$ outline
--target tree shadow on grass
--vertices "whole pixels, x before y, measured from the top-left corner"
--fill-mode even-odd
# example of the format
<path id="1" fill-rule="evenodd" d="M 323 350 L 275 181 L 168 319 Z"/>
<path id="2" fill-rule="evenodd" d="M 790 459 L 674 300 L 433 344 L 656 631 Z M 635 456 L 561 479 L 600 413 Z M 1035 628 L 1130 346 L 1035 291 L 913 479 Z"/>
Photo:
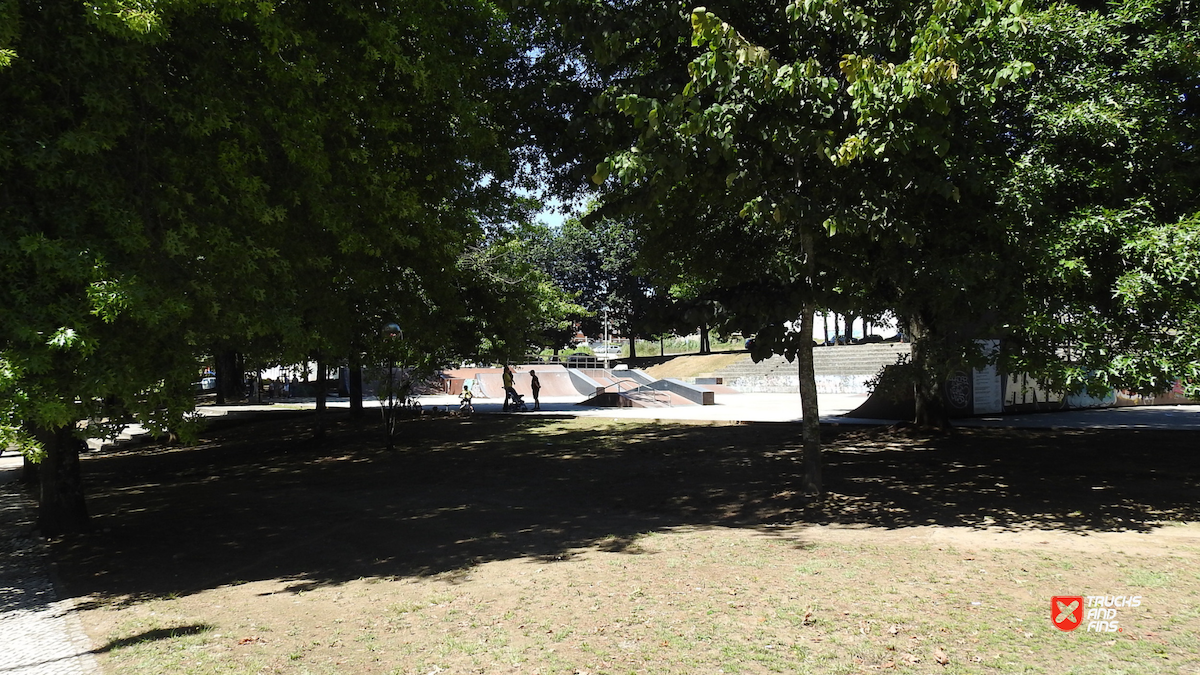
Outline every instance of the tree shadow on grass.
<path id="1" fill-rule="evenodd" d="M 106 601 L 130 602 L 256 580 L 286 578 L 297 591 L 360 578 L 450 575 L 488 561 L 523 558 L 546 562 L 569 560 L 574 550 L 592 548 L 635 554 L 637 534 L 680 526 L 761 528 L 792 523 L 842 523 L 894 528 L 921 525 L 1056 529 L 1067 531 L 1146 531 L 1162 520 L 1200 520 L 1195 498 L 1200 465 L 1187 432 L 966 430 L 935 438 L 904 438 L 882 429 L 826 428 L 826 500 L 812 504 L 797 494 L 801 470 L 798 426 L 787 424 L 729 425 L 628 423 L 483 416 L 410 421 L 400 450 L 385 452 L 377 426 L 355 431 L 343 418 L 331 416 L 330 431 L 322 442 L 310 441 L 306 424 L 292 420 L 270 420 L 214 431 L 196 448 L 151 447 L 88 458 L 85 466 L 98 533 L 55 543 L 55 551 L 73 592 Z"/>
<path id="2" fill-rule="evenodd" d="M 985 527 L 1005 529 L 1038 528 L 1074 532 L 1150 531 L 1164 521 L 1195 521 L 1200 512 L 1195 496 L 1200 485 L 1200 454 L 1195 452 L 1196 433 L 1187 431 L 970 429 L 946 436 L 906 442 L 875 431 L 862 431 L 846 436 L 830 459 L 837 486 L 822 509 L 832 523 L 861 523 L 888 528 L 927 525 Z"/>
<path id="3" fill-rule="evenodd" d="M 92 654 L 100 654 L 122 648 L 144 643 L 177 638 L 183 636 L 196 635 L 210 631 L 213 627 L 208 624 L 191 624 L 167 628 L 163 628 L 146 631 L 130 637 L 112 640 L 102 646 L 92 650 Z"/>

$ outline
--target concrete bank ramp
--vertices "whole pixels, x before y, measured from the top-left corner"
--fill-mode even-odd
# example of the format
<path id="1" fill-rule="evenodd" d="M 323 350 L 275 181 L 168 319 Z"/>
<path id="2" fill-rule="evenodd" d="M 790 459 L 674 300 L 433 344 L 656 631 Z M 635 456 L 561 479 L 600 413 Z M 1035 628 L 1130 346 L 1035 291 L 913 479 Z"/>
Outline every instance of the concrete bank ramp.
<path id="1" fill-rule="evenodd" d="M 644 388 L 620 392 L 614 391 L 606 391 L 579 403 L 580 406 L 603 407 L 650 408 L 691 406 L 695 405 L 692 401 L 672 392 Z"/>
<path id="2" fill-rule="evenodd" d="M 702 386 L 695 385 L 671 378 L 651 381 L 645 385 L 633 386 L 638 380 L 629 378 L 617 378 L 620 385 L 609 386 L 581 404 L 608 407 L 655 407 L 685 405 L 713 405 L 715 401 L 714 392 Z M 618 374 L 631 371 L 617 371 Z"/>
<path id="3" fill-rule="evenodd" d="M 540 397 L 572 397 L 594 395 L 594 391 L 581 391 L 576 385 L 566 368 L 558 364 L 539 364 L 528 366 L 514 366 L 514 388 L 521 394 L 527 397 L 531 395 L 531 371 L 536 372 L 541 386 Z M 476 380 L 478 389 L 474 392 L 477 398 L 504 398 L 502 368 L 462 368 L 442 372 L 448 377 L 449 393 L 455 395 L 460 393 L 464 380 Z"/>
<path id="4" fill-rule="evenodd" d="M 640 370 L 568 369 L 560 364 L 531 364 L 513 367 L 515 388 L 523 397 L 531 394 L 531 372 L 537 373 L 541 386 L 540 397 L 587 397 L 579 405 L 603 407 L 660 407 L 714 404 L 714 392 L 705 386 L 690 384 L 674 378 L 657 380 Z M 458 395 L 466 381 L 474 381 L 476 398 L 500 399 L 504 397 L 502 368 L 480 368 L 451 369 L 443 372 L 449 394 Z"/>

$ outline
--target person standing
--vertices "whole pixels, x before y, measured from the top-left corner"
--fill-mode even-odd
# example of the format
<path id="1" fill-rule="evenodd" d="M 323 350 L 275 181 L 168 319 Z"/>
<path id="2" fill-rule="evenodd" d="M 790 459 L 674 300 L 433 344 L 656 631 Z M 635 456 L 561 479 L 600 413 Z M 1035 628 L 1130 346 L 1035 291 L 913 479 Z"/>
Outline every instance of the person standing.
<path id="1" fill-rule="evenodd" d="M 531 380 L 531 388 L 534 405 L 533 410 L 536 411 L 540 410 L 539 394 L 541 386 L 540 381 L 535 371 L 530 370 Z"/>
<path id="2" fill-rule="evenodd" d="M 505 398 L 503 403 L 502 412 L 509 412 L 510 400 L 515 402 L 514 375 L 510 367 L 506 364 L 503 369 L 502 379 L 505 392 Z"/>

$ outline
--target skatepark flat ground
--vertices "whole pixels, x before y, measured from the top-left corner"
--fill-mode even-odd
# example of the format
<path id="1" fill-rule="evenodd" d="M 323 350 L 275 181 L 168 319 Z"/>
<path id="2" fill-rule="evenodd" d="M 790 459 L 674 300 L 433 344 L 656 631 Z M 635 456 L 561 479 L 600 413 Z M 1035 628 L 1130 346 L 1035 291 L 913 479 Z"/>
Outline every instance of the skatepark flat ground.
<path id="1" fill-rule="evenodd" d="M 581 406 L 582 396 L 563 396 L 541 397 L 541 411 L 518 413 L 524 415 L 603 417 L 615 419 L 650 419 L 654 420 L 742 422 L 798 422 L 802 420 L 799 394 L 715 394 L 716 405 L 706 406 L 695 405 L 646 408 L 616 408 Z M 954 425 L 968 427 L 1094 429 L 1168 429 L 1200 431 L 1200 405 L 1168 405 L 1045 412 L 957 419 Z M 868 425 L 887 425 L 902 421 L 843 417 L 866 400 L 867 394 L 822 394 L 819 398 L 821 422 L 827 424 Z M 199 407 L 201 414 L 214 417 L 230 414 L 247 414 L 306 410 L 316 407 L 313 399 L 290 399 L 270 403 Z M 421 396 L 421 403 L 428 409 L 458 410 L 459 400 L 455 395 Z M 6 482 L 21 465 L 20 455 L 5 451 L 0 458 L 0 482 Z M 475 414 L 502 414 L 502 398 L 477 398 L 474 403 Z M 349 399 L 335 398 L 326 402 L 330 408 L 349 408 Z M 380 408 L 379 400 L 367 399 L 363 404 L 370 408 Z M 136 425 L 131 425 L 126 434 L 134 437 L 142 430 Z M 532 409 L 532 396 L 525 395 L 525 400 Z"/>
<path id="2" fill-rule="evenodd" d="M 716 404 L 711 406 L 685 405 L 670 407 L 623 408 L 580 406 L 583 396 L 567 397 L 541 397 L 541 411 L 529 414 L 606 417 L 638 419 L 777 422 L 799 421 L 801 417 L 799 394 L 715 394 Z M 836 422 L 836 416 L 857 408 L 866 399 L 866 395 L 828 394 L 820 397 L 822 421 Z M 502 399 L 476 399 L 474 406 L 477 413 L 500 413 Z M 457 397 L 422 397 L 422 401 L 425 405 L 458 407 Z M 525 400 L 532 408 L 532 398 L 526 394 Z"/>
<path id="3" fill-rule="evenodd" d="M 799 394 L 749 394 L 715 394 L 716 405 L 642 408 L 602 408 L 576 405 L 583 397 L 541 397 L 541 411 L 521 414 L 608 417 L 616 419 L 646 419 L 694 421 L 761 422 L 798 422 L 802 419 Z M 1055 428 L 1105 428 L 1188 429 L 1200 431 L 1200 405 L 1168 405 L 1041 412 L 956 419 L 954 425 L 970 427 Z M 887 425 L 902 421 L 843 417 L 866 400 L 867 394 L 820 394 L 819 407 L 822 424 Z M 474 408 L 480 414 L 501 413 L 502 399 L 475 399 Z M 449 396 L 422 396 L 422 404 L 457 409 L 458 398 Z M 525 400 L 532 408 L 532 398 L 526 395 Z"/>

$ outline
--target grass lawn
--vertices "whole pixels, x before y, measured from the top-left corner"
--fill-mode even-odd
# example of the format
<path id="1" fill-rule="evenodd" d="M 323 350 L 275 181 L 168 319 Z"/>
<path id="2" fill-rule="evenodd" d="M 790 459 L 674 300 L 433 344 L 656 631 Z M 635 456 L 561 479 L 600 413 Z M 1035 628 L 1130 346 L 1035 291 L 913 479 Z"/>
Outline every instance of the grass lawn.
<path id="1" fill-rule="evenodd" d="M 75 597 L 106 673 L 872 673 L 1200 673 L 1200 442 L 1186 432 L 973 430 L 932 437 L 850 427 L 826 427 L 826 500 L 810 504 L 794 491 L 799 479 L 798 425 L 657 424 L 639 421 L 484 416 L 409 420 L 397 452 L 384 451 L 379 426 L 356 429 L 341 417 L 322 441 L 310 440 L 307 418 L 296 415 L 213 428 L 196 448 L 146 446 L 87 457 L 84 466 L 97 533 L 53 542 L 58 574 Z M 1059 631 L 1051 623 L 1051 597 L 1140 595 L 1140 606 L 1115 610 L 1120 632 Z"/>

